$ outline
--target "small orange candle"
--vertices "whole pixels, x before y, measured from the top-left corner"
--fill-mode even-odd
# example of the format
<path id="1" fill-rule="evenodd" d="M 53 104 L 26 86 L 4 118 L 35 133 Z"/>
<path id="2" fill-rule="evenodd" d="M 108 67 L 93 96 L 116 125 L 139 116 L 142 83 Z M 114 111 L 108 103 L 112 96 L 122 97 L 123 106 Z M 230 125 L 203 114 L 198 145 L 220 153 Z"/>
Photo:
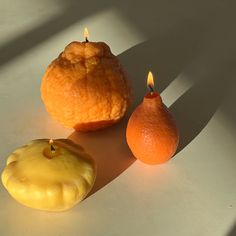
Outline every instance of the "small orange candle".
<path id="1" fill-rule="evenodd" d="M 163 163 L 167 161 L 173 156 L 176 151 L 178 145 L 179 139 L 179 133 L 175 122 L 171 114 L 167 108 L 162 101 L 161 97 L 158 93 L 154 91 L 154 81 L 153 76 L 151 72 L 149 72 L 147 80 L 147 87 L 149 88 L 150 92 L 145 95 L 143 100 L 141 104 L 135 109 L 130 118 L 127 126 L 126 135 L 127 142 L 134 156 L 141 161 L 147 164 L 159 164 Z"/>

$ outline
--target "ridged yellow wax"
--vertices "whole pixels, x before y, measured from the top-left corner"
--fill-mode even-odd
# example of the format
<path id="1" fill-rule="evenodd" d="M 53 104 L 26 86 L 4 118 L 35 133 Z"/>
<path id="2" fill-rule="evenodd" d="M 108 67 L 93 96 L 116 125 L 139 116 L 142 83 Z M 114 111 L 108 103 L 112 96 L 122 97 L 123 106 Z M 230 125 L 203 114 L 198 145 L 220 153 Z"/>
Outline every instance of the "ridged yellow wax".
<path id="1" fill-rule="evenodd" d="M 47 158 L 45 155 L 45 150 L 50 152 L 50 147 L 49 140 L 45 139 L 41 140 L 35 140 L 22 147 L 17 149 L 8 157 L 6 166 L 2 174 L 2 180 L 3 184 L 13 198 L 22 204 L 26 206 L 42 210 L 51 211 L 63 211 L 69 209 L 84 198 L 91 189 L 94 183 L 96 175 L 96 169 L 92 158 L 86 153 L 82 147 L 73 143 L 72 141 L 64 139 L 54 140 L 53 145 L 56 151 L 53 153 L 52 158 Z"/>

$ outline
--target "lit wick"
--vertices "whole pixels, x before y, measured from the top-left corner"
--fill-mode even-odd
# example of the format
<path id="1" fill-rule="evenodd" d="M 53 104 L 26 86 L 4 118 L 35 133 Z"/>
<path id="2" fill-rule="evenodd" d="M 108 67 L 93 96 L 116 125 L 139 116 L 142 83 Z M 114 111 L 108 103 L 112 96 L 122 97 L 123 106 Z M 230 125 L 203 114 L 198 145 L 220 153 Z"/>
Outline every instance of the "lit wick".
<path id="1" fill-rule="evenodd" d="M 88 41 L 89 43 L 88 37 L 89 39 L 89 33 L 87 27 L 85 27 L 84 30 L 84 36 L 86 44 Z"/>
<path id="2" fill-rule="evenodd" d="M 155 93 L 154 92 L 154 88 L 150 85 L 148 85 L 148 88 L 151 94 Z"/>
<path id="3" fill-rule="evenodd" d="M 154 92 L 154 81 L 152 72 L 149 71 L 147 81 L 147 86 L 151 94 L 151 96 Z"/>
<path id="4" fill-rule="evenodd" d="M 60 149 L 57 147 L 56 149 L 53 145 L 54 142 L 51 138 L 48 142 L 49 146 L 48 144 L 43 150 L 43 155 L 48 159 L 54 159 L 52 158 L 56 157 L 60 155 Z"/>
<path id="5" fill-rule="evenodd" d="M 56 150 L 54 146 L 51 144 L 53 144 L 53 140 L 51 138 L 49 141 L 51 152 L 53 152 L 53 154 Z"/>

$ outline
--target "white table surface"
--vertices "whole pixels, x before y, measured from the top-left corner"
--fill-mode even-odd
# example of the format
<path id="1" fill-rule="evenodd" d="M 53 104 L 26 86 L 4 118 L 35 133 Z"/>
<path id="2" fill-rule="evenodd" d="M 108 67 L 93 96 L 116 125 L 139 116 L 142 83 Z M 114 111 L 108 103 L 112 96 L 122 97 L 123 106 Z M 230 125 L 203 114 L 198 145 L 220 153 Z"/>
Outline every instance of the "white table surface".
<path id="1" fill-rule="evenodd" d="M 236 108 L 236 58 L 235 1 L 193 1 L 189 0 L 171 1 L 110 1 L 38 0 L 0 1 L 0 140 L 0 172 L 4 168 L 7 155 L 17 147 L 37 138 L 70 138 L 84 146 L 94 157 L 98 164 L 98 179 L 91 195 L 71 210 L 63 213 L 49 213 L 35 210 L 22 206 L 12 199 L 4 188 L 0 184 L 0 236 L 67 235 L 100 236 L 140 235 L 159 236 L 236 236 Z M 173 159 L 164 165 L 150 166 L 141 163 L 133 158 L 125 142 L 125 132 L 126 120 L 111 128 L 93 133 L 80 134 L 62 127 L 50 118 L 41 102 L 39 89 L 42 76 L 49 62 L 58 55 L 65 45 L 74 40 L 82 40 L 82 31 L 86 25 L 89 29 L 92 41 L 104 41 L 108 43 L 125 68 L 133 85 L 135 97 L 134 105 L 140 102 L 146 89 L 145 81 L 148 70 L 152 70 L 155 76 L 156 89 L 160 91 L 163 99 L 177 120 L 181 134 L 181 142 L 179 150 Z"/>

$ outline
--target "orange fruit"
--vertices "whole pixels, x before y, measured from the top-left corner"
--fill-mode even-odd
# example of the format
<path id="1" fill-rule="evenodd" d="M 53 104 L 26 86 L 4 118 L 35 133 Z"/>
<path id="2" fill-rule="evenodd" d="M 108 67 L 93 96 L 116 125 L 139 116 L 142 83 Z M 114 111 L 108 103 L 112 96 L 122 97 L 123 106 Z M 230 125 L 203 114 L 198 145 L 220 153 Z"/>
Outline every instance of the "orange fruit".
<path id="1" fill-rule="evenodd" d="M 79 131 L 85 131 L 94 130 L 106 127 L 119 121 L 124 115 L 127 109 L 129 102 L 130 92 L 126 76 L 117 58 L 111 52 L 109 46 L 102 42 L 71 42 L 64 50 L 48 67 L 41 83 L 41 97 L 49 114 L 56 120 L 66 127 L 72 127 Z"/>
<path id="2" fill-rule="evenodd" d="M 158 93 L 149 93 L 144 97 L 143 101 L 134 111 L 129 119 L 126 132 L 126 136 L 127 142 L 134 156 L 141 161 L 148 164 L 159 164 L 163 163 L 167 161 L 173 156 L 176 151 L 178 145 L 179 139 L 179 133 L 175 122 L 172 116 L 165 105 L 164 105 L 160 96 Z"/>

